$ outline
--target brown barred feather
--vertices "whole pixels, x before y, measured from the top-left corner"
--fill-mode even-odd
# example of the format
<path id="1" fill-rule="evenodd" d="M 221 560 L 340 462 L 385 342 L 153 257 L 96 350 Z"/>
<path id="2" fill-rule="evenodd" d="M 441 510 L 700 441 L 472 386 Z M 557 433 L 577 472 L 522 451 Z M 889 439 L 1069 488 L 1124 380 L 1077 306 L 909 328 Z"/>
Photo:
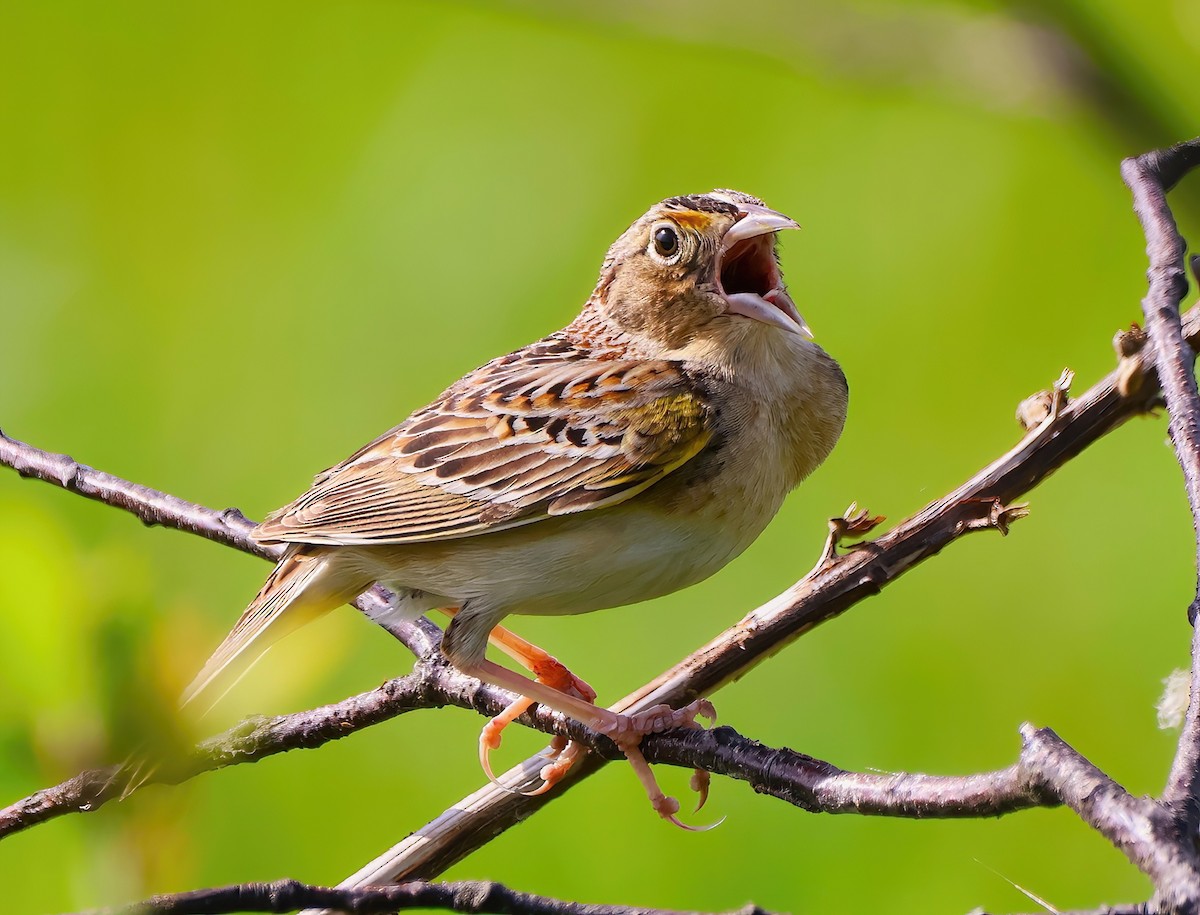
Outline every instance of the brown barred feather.
<path id="1" fill-rule="evenodd" d="M 712 437 L 708 405 L 678 364 L 663 360 L 600 361 L 586 345 L 569 346 L 560 334 L 489 363 L 451 387 L 437 400 L 341 464 L 320 475 L 310 491 L 271 516 L 255 532 L 259 541 L 323 544 L 412 543 L 474 535 L 532 522 L 547 516 L 613 506 L 639 493 L 700 453 Z"/>

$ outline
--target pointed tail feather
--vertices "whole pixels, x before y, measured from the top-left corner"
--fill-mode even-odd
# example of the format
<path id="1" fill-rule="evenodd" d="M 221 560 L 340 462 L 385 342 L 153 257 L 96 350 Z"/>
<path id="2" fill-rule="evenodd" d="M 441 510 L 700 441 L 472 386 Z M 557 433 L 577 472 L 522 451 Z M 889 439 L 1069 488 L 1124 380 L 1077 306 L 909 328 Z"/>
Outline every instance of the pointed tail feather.
<path id="1" fill-rule="evenodd" d="M 292 548 L 280 561 L 258 594 L 185 692 L 180 707 L 191 705 L 203 696 L 211 697 L 205 713 L 236 684 L 271 645 L 283 637 L 341 604 L 352 600 L 369 587 L 370 581 L 358 586 L 348 585 L 345 575 L 336 574 L 326 554 L 298 546 Z"/>

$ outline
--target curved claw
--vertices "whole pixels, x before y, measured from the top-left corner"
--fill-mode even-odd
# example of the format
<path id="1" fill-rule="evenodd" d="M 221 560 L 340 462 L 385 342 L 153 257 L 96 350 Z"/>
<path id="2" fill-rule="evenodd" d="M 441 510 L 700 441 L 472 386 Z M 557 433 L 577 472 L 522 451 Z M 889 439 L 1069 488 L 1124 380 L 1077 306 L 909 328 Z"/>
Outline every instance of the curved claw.
<path id="1" fill-rule="evenodd" d="M 663 796 L 652 804 L 661 817 L 681 829 L 694 832 L 704 832 L 715 828 L 723 823 L 727 817 L 722 817 L 715 822 L 704 826 L 695 826 L 682 822 L 676 815 L 680 808 L 679 802 L 674 797 Z"/>
<path id="2" fill-rule="evenodd" d="M 539 787 L 529 790 L 521 790 L 520 794 L 527 797 L 535 797 L 547 793 L 558 783 L 568 770 L 573 760 L 569 761 L 564 768 L 561 764 L 561 753 L 560 758 L 542 768 L 539 773 L 542 783 Z"/>
<path id="3" fill-rule="evenodd" d="M 687 831 L 698 832 L 705 832 L 716 828 L 724 823 L 727 816 L 723 816 L 716 821 L 710 824 L 702 826 L 695 826 L 684 823 L 674 816 L 664 817 L 676 826 Z"/>
<path id="4" fill-rule="evenodd" d="M 479 752 L 479 759 L 482 769 L 490 783 L 507 790 L 512 790 L 499 781 L 494 774 L 490 764 L 490 751 L 499 747 L 501 743 L 501 735 L 502 727 L 494 727 L 496 722 L 492 720 L 487 723 L 481 731 L 478 744 Z"/>
<path id="5" fill-rule="evenodd" d="M 500 713 L 486 723 L 480 733 L 479 742 L 479 758 L 481 766 L 490 783 L 509 791 L 517 792 L 501 783 L 495 776 L 490 765 L 489 752 L 501 746 L 503 730 L 534 703 L 530 698 L 520 696 Z"/>
<path id="6" fill-rule="evenodd" d="M 698 794 L 698 800 L 693 812 L 699 812 L 704 806 L 708 799 L 711 780 L 711 776 L 708 771 L 700 769 L 695 769 L 689 783 L 691 790 Z"/>
<path id="7" fill-rule="evenodd" d="M 546 780 L 542 785 L 537 788 L 529 790 L 523 790 L 514 792 L 526 797 L 536 797 L 546 793 L 552 788 L 554 783 Z"/>

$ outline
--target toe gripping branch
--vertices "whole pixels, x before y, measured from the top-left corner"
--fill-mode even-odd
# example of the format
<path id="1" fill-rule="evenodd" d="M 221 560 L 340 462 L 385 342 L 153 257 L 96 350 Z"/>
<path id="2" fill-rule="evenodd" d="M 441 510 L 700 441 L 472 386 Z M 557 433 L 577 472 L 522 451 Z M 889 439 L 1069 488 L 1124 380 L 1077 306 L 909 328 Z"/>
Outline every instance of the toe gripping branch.
<path id="1" fill-rule="evenodd" d="M 640 748 L 643 736 L 661 733 L 678 728 L 703 728 L 697 718 L 705 718 L 712 726 L 717 720 L 715 708 L 708 699 L 698 699 L 681 709 L 674 709 L 666 705 L 658 705 L 631 715 L 617 715 L 619 725 L 615 732 L 606 732 L 626 756 L 659 816 L 680 828 L 691 831 L 705 831 L 717 827 L 724 821 L 724 817 L 706 826 L 692 826 L 681 821 L 677 815 L 680 809 L 679 801 L 663 792 Z M 689 787 L 699 796 L 694 812 L 702 809 L 708 798 L 711 776 L 705 769 L 693 769 Z"/>
<path id="2" fill-rule="evenodd" d="M 706 699 L 699 699 L 679 710 L 661 704 L 630 714 L 620 714 L 607 709 L 596 709 L 590 714 L 572 711 L 570 715 L 613 741 L 625 755 L 659 815 L 681 828 L 692 830 L 712 828 L 716 823 L 706 827 L 693 827 L 678 820 L 679 802 L 662 791 L 640 748 L 642 737 L 679 728 L 700 728 L 699 717 L 715 723 L 716 715 L 713 705 Z M 547 762 L 539 771 L 541 785 L 527 790 L 513 788 L 496 779 L 490 764 L 490 752 L 500 746 L 504 729 L 534 704 L 535 700 L 526 696 L 520 696 L 482 728 L 479 741 L 480 765 L 490 781 L 501 788 L 528 796 L 545 794 L 564 778 L 576 761 L 586 753 L 587 746 L 561 736 L 554 737 L 543 755 Z M 493 634 L 493 641 L 521 659 L 534 674 L 537 682 L 573 699 L 594 704 L 596 691 L 553 657 L 509 632 L 498 628 Z M 700 796 L 695 810 L 701 809 L 709 796 L 710 774 L 697 768 L 691 778 L 691 787 Z"/>

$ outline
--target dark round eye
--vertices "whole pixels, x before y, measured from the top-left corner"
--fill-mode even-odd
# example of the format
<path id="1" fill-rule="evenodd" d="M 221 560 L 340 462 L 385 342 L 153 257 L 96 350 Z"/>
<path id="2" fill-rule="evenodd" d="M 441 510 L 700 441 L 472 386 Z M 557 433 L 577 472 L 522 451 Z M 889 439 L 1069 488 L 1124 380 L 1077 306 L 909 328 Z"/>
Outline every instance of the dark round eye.
<path id="1" fill-rule="evenodd" d="M 653 237 L 655 248 L 659 255 L 665 257 L 669 257 L 675 254 L 679 248 L 679 239 L 677 233 L 673 228 L 666 226 L 662 226 L 655 230 Z"/>

